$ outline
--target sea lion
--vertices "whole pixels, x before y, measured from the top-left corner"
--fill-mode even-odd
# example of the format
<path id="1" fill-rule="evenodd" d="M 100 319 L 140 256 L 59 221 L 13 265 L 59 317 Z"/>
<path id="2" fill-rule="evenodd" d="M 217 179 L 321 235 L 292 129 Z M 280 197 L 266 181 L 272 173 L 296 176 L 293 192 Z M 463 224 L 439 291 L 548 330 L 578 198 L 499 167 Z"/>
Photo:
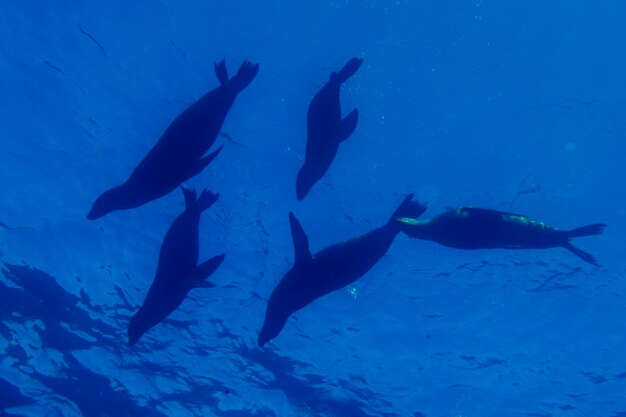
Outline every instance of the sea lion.
<path id="1" fill-rule="evenodd" d="M 362 59 L 353 58 L 338 72 L 333 72 L 328 81 L 313 98 L 308 108 L 307 125 L 307 140 L 305 161 L 297 176 L 296 183 L 297 201 L 304 199 L 314 184 L 325 175 L 337 152 L 339 144 L 350 136 L 356 128 L 359 110 L 355 109 L 341 120 L 340 91 L 341 84 L 349 78 L 358 70 L 362 63 Z"/>
<path id="2" fill-rule="evenodd" d="M 418 218 L 425 210 L 425 206 L 412 201 L 413 194 L 407 196 L 386 224 L 354 239 L 339 243 L 322 250 L 314 255 L 310 254 L 308 239 L 300 223 L 292 213 L 289 214 L 292 238 L 295 251 L 295 260 L 292 268 L 286 273 L 270 296 L 263 326 L 258 338 L 258 345 L 262 346 L 278 335 L 284 326 L 289 316 L 322 296 L 342 288 L 356 281 L 372 268 L 386 253 L 402 226 L 396 219 L 400 217 Z"/>
<path id="3" fill-rule="evenodd" d="M 105 192 L 97 198 L 87 218 L 93 220 L 101 217 L 113 211 L 138 207 L 167 194 L 192 177 L 198 174 L 215 158 L 222 148 L 204 156 L 214 142 L 231 107 L 237 96 L 254 78 L 258 71 L 259 65 L 244 61 L 236 75 L 229 80 L 224 60 L 215 64 L 215 72 L 221 85 L 203 96 L 184 111 L 171 123 L 159 140 L 134 170 L 126 182 Z"/>
<path id="4" fill-rule="evenodd" d="M 541 249 L 559 247 L 567 249 L 585 261 L 593 265 L 598 265 L 596 258 L 576 247 L 569 240 L 573 238 L 601 234 L 606 225 L 601 223 L 588 225 L 567 231 L 563 231 L 539 221 L 534 220 L 522 215 L 482 208 L 461 207 L 450 210 L 428 220 L 419 220 L 406 217 L 397 219 L 405 225 L 403 231 L 411 237 L 419 239 L 430 240 L 449 247 L 461 249 L 487 249 L 494 248 L 517 249 Z"/>
<path id="5" fill-rule="evenodd" d="M 162 321 L 180 305 L 192 288 L 211 288 L 215 286 L 206 280 L 219 266 L 226 255 L 222 254 L 198 265 L 199 251 L 199 234 L 198 230 L 201 213 L 215 203 L 219 195 L 206 190 L 196 199 L 196 190 L 183 188 L 186 207 L 183 213 L 174 220 L 164 239 L 161 247 L 157 269 L 153 283 L 150 288 L 142 306 L 131 319 L 128 330 L 128 345 L 134 345 L 144 333 Z"/>

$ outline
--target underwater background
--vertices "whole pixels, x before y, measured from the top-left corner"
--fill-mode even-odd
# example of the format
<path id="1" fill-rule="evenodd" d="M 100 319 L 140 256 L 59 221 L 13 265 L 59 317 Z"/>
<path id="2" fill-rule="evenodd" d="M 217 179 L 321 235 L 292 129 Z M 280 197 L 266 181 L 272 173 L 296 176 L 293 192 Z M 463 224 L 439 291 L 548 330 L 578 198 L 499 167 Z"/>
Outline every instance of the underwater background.
<path id="1" fill-rule="evenodd" d="M 344 1 L 68 1 L 2 0 L 0 4 L 0 259 L 0 416 L 355 416 L 359 417 L 626 416 L 626 186 L 626 102 L 625 1 Z M 162 237 L 184 206 L 179 190 L 137 209 L 115 212 L 93 223 L 85 218 L 93 200 L 106 189 L 123 181 L 170 123 L 187 105 L 218 85 L 212 64 L 224 58 L 232 74 L 244 59 L 260 63 L 259 73 L 231 109 L 216 144 L 225 147 L 212 164 L 186 184 L 219 192 L 220 200 L 201 218 L 200 259 L 226 252 L 224 263 L 210 279 L 217 288 L 193 290 L 178 310 L 129 348 L 125 331 L 153 279 Z M 287 213 L 297 214 L 315 251 L 383 225 L 405 195 L 412 192 L 430 205 L 424 219 L 461 204 L 517 212 L 564 229 L 601 221 L 608 224 L 605 234 L 576 242 L 597 257 L 602 267 L 590 266 L 564 249 L 460 251 L 399 235 L 384 259 L 353 285 L 322 298 L 292 316 L 280 336 L 259 350 L 256 343 L 269 295 L 294 260 Z M 342 144 L 330 170 L 302 203 L 295 200 L 295 177 L 305 155 L 307 106 L 329 75 L 352 57 L 363 58 L 363 66 L 342 88 L 342 114 L 358 107 L 361 119 L 352 137 Z"/>

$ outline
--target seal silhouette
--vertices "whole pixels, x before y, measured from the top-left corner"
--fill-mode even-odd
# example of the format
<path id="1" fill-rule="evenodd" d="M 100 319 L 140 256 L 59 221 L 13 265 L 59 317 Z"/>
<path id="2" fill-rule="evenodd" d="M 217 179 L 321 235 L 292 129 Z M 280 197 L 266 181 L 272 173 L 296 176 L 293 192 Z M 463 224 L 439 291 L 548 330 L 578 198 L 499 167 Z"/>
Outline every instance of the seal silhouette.
<path id="1" fill-rule="evenodd" d="M 135 208 L 168 194 L 187 180 L 201 172 L 220 152 L 221 147 L 208 155 L 204 156 L 214 142 L 230 109 L 239 93 L 248 86 L 257 74 L 259 65 L 244 61 L 236 75 L 229 80 L 224 60 L 215 64 L 215 70 L 220 86 L 204 95 L 180 114 L 169 126 L 156 144 L 147 154 L 124 183 L 105 192 L 96 199 L 86 218 L 93 220 L 101 217 L 113 211 Z"/>
<path id="2" fill-rule="evenodd" d="M 305 162 L 298 173 L 296 181 L 296 192 L 298 201 L 304 199 L 314 184 L 324 176 L 336 155 L 340 143 L 350 137 L 356 127 L 358 119 L 358 112 L 356 108 L 344 118 L 341 118 L 340 93 L 341 84 L 351 77 L 360 68 L 363 59 L 352 58 L 339 72 L 333 72 L 329 80 L 314 97 L 309 106 L 307 118 L 307 140 Z"/>
<path id="3" fill-rule="evenodd" d="M 585 261 L 593 265 L 598 265 L 596 258 L 592 255 L 576 247 L 571 243 L 570 239 L 574 238 L 601 234 L 606 225 L 602 223 L 593 224 L 565 231 L 556 228 L 539 221 L 517 214 L 483 208 L 459 207 L 445 212 L 431 219 L 425 220 L 412 219 L 408 217 L 398 219 L 404 226 L 403 231 L 410 237 L 433 241 L 445 246 L 461 249 L 485 249 L 494 248 L 517 249 L 541 249 L 559 247 L 567 249 Z"/>
<path id="4" fill-rule="evenodd" d="M 207 209 L 216 202 L 220 195 L 204 190 L 197 199 L 195 190 L 183 188 L 186 207 L 183 213 L 176 218 L 169 229 L 164 239 L 161 247 L 157 269 L 154 280 L 142 305 L 138 311 L 131 319 L 128 330 L 128 345 L 135 345 L 144 333 L 162 321 L 182 303 L 192 288 L 210 288 L 215 286 L 206 280 L 219 266 L 226 255 L 222 254 L 198 265 L 199 251 L 199 234 L 198 230 L 201 213 Z"/>
<path id="5" fill-rule="evenodd" d="M 403 225 L 397 221 L 398 217 L 418 218 L 425 210 L 425 206 L 412 200 L 413 195 L 408 195 L 394 213 L 391 219 L 384 225 L 356 238 L 336 244 L 322 250 L 314 255 L 310 254 L 308 239 L 301 225 L 293 213 L 289 214 L 292 238 L 295 252 L 295 260 L 292 268 L 286 273 L 272 293 L 268 302 L 264 323 L 258 338 L 258 345 L 262 346 L 279 334 L 290 315 L 301 309 L 321 297 L 355 282 L 373 267 L 386 253 Z"/>

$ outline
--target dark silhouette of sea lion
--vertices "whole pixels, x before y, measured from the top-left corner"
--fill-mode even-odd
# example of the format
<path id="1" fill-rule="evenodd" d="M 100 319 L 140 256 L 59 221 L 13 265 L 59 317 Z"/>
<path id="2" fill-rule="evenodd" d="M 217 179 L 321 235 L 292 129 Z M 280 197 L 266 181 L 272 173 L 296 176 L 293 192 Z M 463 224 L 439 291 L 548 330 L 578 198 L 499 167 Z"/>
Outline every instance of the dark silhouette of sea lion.
<path id="1" fill-rule="evenodd" d="M 140 309 L 131 319 L 128 330 L 128 345 L 134 345 L 145 332 L 162 321 L 180 305 L 192 288 L 210 288 L 215 286 L 206 280 L 219 266 L 226 255 L 222 254 L 198 265 L 199 251 L 199 234 L 198 230 L 201 213 L 215 203 L 220 195 L 204 190 L 197 200 L 195 190 L 183 188 L 186 207 L 183 213 L 178 216 L 172 224 L 162 243 L 157 269 L 153 283 Z"/>
<path id="2" fill-rule="evenodd" d="M 216 139 L 228 112 L 238 95 L 254 78 L 258 71 L 259 65 L 244 61 L 236 75 L 229 80 L 224 60 L 215 64 L 215 72 L 221 85 L 203 96 L 184 111 L 171 123 L 159 140 L 134 170 L 126 182 L 105 192 L 97 198 L 87 218 L 93 220 L 101 217 L 113 211 L 138 207 L 167 194 L 201 171 L 220 153 L 221 147 L 208 155 L 204 156 Z"/>
<path id="3" fill-rule="evenodd" d="M 309 106 L 307 121 L 307 141 L 305 161 L 297 176 L 296 183 L 296 192 L 298 201 L 304 199 L 314 184 L 324 176 L 336 155 L 340 142 L 344 141 L 352 134 L 356 127 L 358 119 L 358 110 L 355 109 L 343 119 L 341 119 L 340 92 L 341 84 L 349 78 L 358 70 L 362 63 L 362 59 L 353 58 L 337 73 L 333 71 L 329 80 L 314 97 Z"/>
<path id="4" fill-rule="evenodd" d="M 517 214 L 481 208 L 462 207 L 449 210 L 429 220 L 420 220 L 409 218 L 402 218 L 398 220 L 406 226 L 402 230 L 408 235 L 414 238 L 434 241 L 445 246 L 461 249 L 484 249 L 495 248 L 518 249 L 540 249 L 558 247 L 562 247 L 569 250 L 585 261 L 593 265 L 598 265 L 596 258 L 576 247 L 569 240 L 573 238 L 601 234 L 606 225 L 601 223 L 588 225 L 567 231 L 563 231 L 539 221 Z"/>
<path id="5" fill-rule="evenodd" d="M 400 205 L 386 224 L 354 239 L 333 245 L 313 255 L 310 254 L 308 239 L 300 223 L 292 213 L 289 214 L 292 238 L 295 252 L 294 266 L 287 272 L 272 293 L 269 299 L 264 323 L 257 342 L 261 347 L 280 333 L 290 315 L 306 306 L 320 297 L 342 288 L 356 281 L 372 268 L 386 253 L 403 225 L 397 221 L 398 217 L 418 218 L 425 210 L 425 206 L 413 201 L 411 193 Z"/>

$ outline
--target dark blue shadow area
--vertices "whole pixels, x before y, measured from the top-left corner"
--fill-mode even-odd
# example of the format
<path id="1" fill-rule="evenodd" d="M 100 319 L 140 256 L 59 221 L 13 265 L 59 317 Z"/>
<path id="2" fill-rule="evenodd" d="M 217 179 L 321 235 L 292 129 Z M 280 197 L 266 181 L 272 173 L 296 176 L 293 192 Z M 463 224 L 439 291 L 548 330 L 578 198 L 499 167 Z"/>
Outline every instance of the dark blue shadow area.
<path id="1" fill-rule="evenodd" d="M 155 402 L 146 406 L 139 406 L 128 394 L 126 390 L 115 389 L 112 385 L 110 379 L 103 375 L 97 374 L 85 368 L 70 354 L 63 354 L 68 367 L 65 371 L 66 375 L 55 377 L 34 373 L 34 378 L 50 388 L 57 394 L 71 401 L 80 409 L 84 416 L 93 417 L 106 415 L 128 417 L 140 415 L 150 417 L 163 417 L 167 415 L 155 410 L 152 406 L 156 406 L 160 402 Z"/>
<path id="2" fill-rule="evenodd" d="M 109 376 L 96 373 L 82 365 L 71 352 L 96 347 L 106 347 L 121 357 L 128 355 L 123 340 L 116 340 L 115 336 L 119 331 L 101 320 L 91 318 L 88 311 L 101 312 L 104 308 L 93 305 L 86 295 L 77 297 L 63 289 L 53 277 L 38 269 L 23 265 L 15 265 L 4 263 L 4 277 L 20 288 L 9 287 L 0 281 L 0 315 L 5 321 L 22 325 L 39 320 L 44 326 L 32 326 L 41 339 L 42 347 L 56 350 L 63 356 L 64 368 L 59 376 L 53 376 L 40 373 L 29 364 L 31 346 L 22 347 L 17 334 L 0 321 L 0 332 L 10 343 L 6 354 L 16 361 L 14 365 L 31 368 L 31 378 L 77 406 L 86 417 L 93 417 L 107 415 L 124 417 L 139 415 L 153 417 L 168 415 L 154 409 L 162 402 L 173 401 L 191 410 L 207 407 L 222 416 L 233 417 L 278 416 L 273 410 L 266 408 L 250 410 L 220 410 L 219 397 L 243 395 L 237 387 L 232 387 L 214 378 L 204 377 L 199 380 L 189 377 L 183 367 L 163 365 L 146 360 L 126 363 L 123 369 L 151 377 L 182 379 L 191 389 L 161 394 L 161 401 L 153 401 L 145 406 L 139 406 L 126 389 L 115 388 Z M 340 381 L 341 386 L 353 392 L 358 399 L 337 400 L 330 397 L 329 389 L 321 388 L 327 381 L 323 376 L 314 374 L 295 375 L 307 365 L 267 350 L 261 350 L 238 344 L 233 352 L 247 361 L 263 367 L 272 374 L 273 379 L 265 385 L 254 381 L 261 389 L 282 391 L 295 408 L 314 415 L 370 417 L 392 417 L 398 415 L 391 413 L 367 413 L 365 400 L 375 394 L 365 391 L 359 392 L 346 381 Z M 17 387 L 0 378 L 1 408 L 15 407 L 34 403 L 38 400 L 22 395 Z M 219 319 L 212 319 L 221 338 L 234 342 L 239 339 Z M 138 346 L 140 352 L 148 353 L 152 350 L 168 350 L 169 343 L 154 343 L 149 348 Z M 210 354 L 206 347 L 198 345 L 189 352 L 200 356 Z M 94 338 L 94 343 L 78 336 L 66 328 L 85 333 Z M 186 327 L 176 320 L 167 320 L 181 330 Z"/>
<path id="3" fill-rule="evenodd" d="M 273 379 L 263 386 L 264 388 L 281 390 L 297 406 L 315 415 L 370 417 L 378 416 L 393 417 L 397 414 L 370 414 L 363 410 L 368 406 L 364 401 L 355 399 L 339 400 L 329 398 L 329 389 L 320 387 L 327 381 L 319 375 L 309 374 L 304 374 L 302 378 L 296 377 L 298 367 L 302 368 L 305 364 L 297 362 L 266 349 L 251 348 L 244 345 L 238 345 L 237 353 L 251 362 L 258 363 L 272 374 Z M 359 398 L 371 398 L 371 392 L 361 392 L 357 394 Z"/>
<path id="4" fill-rule="evenodd" d="M 58 351 L 62 356 L 66 367 L 59 377 L 42 374 L 33 369 L 31 377 L 61 396 L 74 403 L 85 416 L 93 417 L 106 415 L 127 416 L 165 416 L 149 407 L 138 406 L 125 389 L 115 389 L 107 376 L 97 374 L 86 368 L 72 355 L 72 351 L 89 349 L 94 346 L 106 346 L 115 350 L 118 343 L 113 339 L 117 329 L 97 319 L 92 319 L 84 308 L 89 309 L 93 307 L 87 300 L 82 300 L 63 289 L 54 278 L 40 270 L 26 266 L 13 265 L 5 263 L 3 272 L 6 278 L 21 288 L 11 288 L 0 282 L 0 316 L 14 323 L 24 324 L 34 320 L 40 320 L 44 326 L 33 326 L 41 339 L 42 346 Z M 3 336 L 12 341 L 8 354 L 12 353 L 17 365 L 28 366 L 29 353 L 20 348 L 19 336 L 3 325 L 2 330 Z M 95 338 L 97 342 L 90 342 L 66 329 L 67 328 L 83 332 Z M 13 400 L 4 407 L 13 407 L 29 403 L 17 396 L 17 403 Z M 81 308 L 78 304 L 86 301 L 88 303 Z"/>
<path id="5" fill-rule="evenodd" d="M 87 297 L 81 299 L 68 292 L 58 284 L 54 278 L 42 271 L 26 266 L 13 265 L 5 263 L 3 272 L 6 278 L 22 289 L 8 287 L 0 282 L 0 316 L 5 317 L 18 316 L 22 323 L 32 320 L 41 320 L 45 325 L 43 329 L 37 329 L 43 344 L 47 347 L 63 352 L 69 352 L 73 350 L 90 348 L 94 344 L 78 336 L 67 329 L 79 330 L 97 339 L 97 345 L 113 347 L 118 343 L 112 336 L 116 333 L 116 329 L 100 320 L 91 318 L 86 310 L 94 308 Z"/>
<path id="6" fill-rule="evenodd" d="M 0 415 L 13 415 L 11 414 L 4 414 L 6 408 L 17 407 L 34 403 L 36 400 L 23 394 L 18 386 L 14 385 L 8 381 L 4 379 L 0 378 Z"/>

